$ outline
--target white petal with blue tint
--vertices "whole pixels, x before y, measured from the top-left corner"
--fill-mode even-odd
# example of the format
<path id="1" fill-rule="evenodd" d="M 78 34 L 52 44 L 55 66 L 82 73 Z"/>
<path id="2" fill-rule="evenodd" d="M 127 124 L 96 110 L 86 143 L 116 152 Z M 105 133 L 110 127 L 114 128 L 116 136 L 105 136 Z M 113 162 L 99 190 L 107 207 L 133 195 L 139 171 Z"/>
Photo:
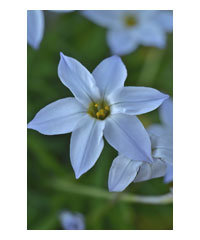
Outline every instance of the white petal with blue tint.
<path id="1" fill-rule="evenodd" d="M 167 129 L 163 126 L 160 124 L 153 124 L 151 125 L 146 129 L 150 136 L 154 135 L 155 136 L 160 136 L 166 134 Z"/>
<path id="2" fill-rule="evenodd" d="M 111 103 L 113 110 L 114 113 L 120 112 L 132 115 L 137 115 L 145 113 L 152 111 L 160 106 L 164 100 L 168 98 L 168 95 L 166 95 L 155 89 L 146 87 L 124 87 L 121 91 L 117 91 L 112 94 L 108 97 L 110 103 Z"/>
<path id="3" fill-rule="evenodd" d="M 136 116 L 132 116 L 121 114 L 116 114 L 111 116 L 106 119 L 106 123 L 104 131 L 104 135 L 109 144 L 115 148 L 118 152 L 125 156 L 129 157 L 129 158 L 141 161 L 152 162 L 151 151 L 151 143 L 148 135 L 142 124 L 138 119 Z"/>
<path id="4" fill-rule="evenodd" d="M 173 160 L 173 139 L 172 135 L 167 135 L 167 132 L 166 135 L 164 135 L 156 137 L 153 143 L 153 157 L 161 159 L 164 161 L 169 163 L 172 164 Z"/>
<path id="5" fill-rule="evenodd" d="M 74 130 L 77 124 L 80 120 L 86 113 L 86 109 L 74 98 L 66 98 L 54 102 L 48 105 L 39 111 L 34 118 L 28 125 L 28 128 L 36 130 L 41 133 L 47 135 L 61 134 L 68 133 Z"/>
<path id="6" fill-rule="evenodd" d="M 97 85 L 100 90 L 101 94 L 101 96 L 105 96 L 119 88 L 120 88 L 124 87 L 124 83 L 126 79 L 127 75 L 127 71 L 125 66 L 120 57 L 116 56 L 112 56 L 103 60 L 94 70 L 93 73 L 92 73 L 95 79 Z"/>
<path id="7" fill-rule="evenodd" d="M 86 11 L 82 11 L 82 14 L 89 19 L 93 21 L 101 26 L 113 29 L 119 29 L 123 27 L 123 23 L 121 20 L 122 15 L 122 11 L 106 10 L 84 10 Z"/>
<path id="8" fill-rule="evenodd" d="M 140 161 L 135 161 L 128 158 L 122 155 L 120 155 L 114 159 L 111 167 L 109 173 L 108 185 L 109 191 L 114 192 L 120 192 L 124 190 L 135 178 L 139 169 L 139 167 L 144 163 Z"/>
<path id="9" fill-rule="evenodd" d="M 165 175 L 166 171 L 166 163 L 163 161 L 159 159 L 152 159 L 154 160 L 152 164 L 147 163 L 143 162 L 139 169 L 137 174 L 134 180 L 134 182 L 139 182 L 149 180 L 155 178 L 161 177 Z"/>
<path id="10" fill-rule="evenodd" d="M 65 56 L 65 55 L 61 53 L 61 57 L 58 68 L 58 74 L 60 79 L 65 86 L 69 88 L 76 98 L 78 100 L 87 107 L 92 100 L 95 100 L 100 98 L 100 94 L 99 90 L 96 85 L 95 81 L 91 73 L 79 62 L 73 58 Z"/>
<path id="11" fill-rule="evenodd" d="M 163 103 L 160 107 L 159 111 L 161 120 L 163 124 L 164 124 L 171 129 L 172 132 L 173 126 L 173 103 L 171 98 L 170 98 L 163 102 Z"/>
<path id="12" fill-rule="evenodd" d="M 165 178 L 164 176 L 164 181 L 165 183 L 169 183 L 173 181 L 173 164 L 167 164 L 167 168 Z"/>
<path id="13" fill-rule="evenodd" d="M 43 37 L 44 31 L 44 16 L 43 11 L 39 10 L 28 10 L 27 13 L 27 40 L 28 42 L 33 48 L 38 49 L 40 45 L 40 43 Z"/>
<path id="14" fill-rule="evenodd" d="M 139 41 L 137 33 L 124 29 L 120 30 L 109 30 L 107 34 L 107 41 L 110 48 L 113 54 L 115 54 L 122 55 L 127 54 L 135 50 L 138 46 L 140 42 Z"/>
<path id="15" fill-rule="evenodd" d="M 82 119 L 79 127 L 72 133 L 70 145 L 70 155 L 71 163 L 75 173 L 76 177 L 77 178 L 78 178 L 84 173 L 88 171 L 96 162 L 98 158 L 99 157 L 104 145 L 103 136 L 103 131 L 105 124 L 105 122 L 100 120 L 96 120 L 95 118 L 91 118 L 89 115 L 85 115 Z"/>
<path id="16" fill-rule="evenodd" d="M 162 28 L 154 24 L 146 23 L 140 27 L 139 32 L 140 44 L 147 46 L 153 46 L 161 48 L 164 48 L 166 44 L 166 35 Z"/>
<path id="17" fill-rule="evenodd" d="M 172 32 L 173 28 L 173 16 L 172 11 L 159 11 L 157 15 L 155 16 L 155 20 L 158 25 L 159 22 L 159 24 L 164 30 L 168 32 Z"/>

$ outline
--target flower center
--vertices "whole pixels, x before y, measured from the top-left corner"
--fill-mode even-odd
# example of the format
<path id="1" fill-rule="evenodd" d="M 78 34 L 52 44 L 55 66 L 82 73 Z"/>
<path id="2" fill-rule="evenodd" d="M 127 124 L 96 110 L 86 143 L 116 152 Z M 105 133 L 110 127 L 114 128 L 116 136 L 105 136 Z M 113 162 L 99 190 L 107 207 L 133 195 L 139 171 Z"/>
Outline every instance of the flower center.
<path id="1" fill-rule="evenodd" d="M 125 16 L 124 21 L 125 21 L 125 25 L 128 27 L 131 27 L 136 25 L 137 23 L 136 18 L 133 16 Z"/>
<path id="2" fill-rule="evenodd" d="M 110 108 L 108 104 L 104 99 L 103 101 L 93 102 L 90 103 L 88 109 L 88 114 L 94 118 L 98 119 L 99 120 L 103 120 L 110 115 Z"/>

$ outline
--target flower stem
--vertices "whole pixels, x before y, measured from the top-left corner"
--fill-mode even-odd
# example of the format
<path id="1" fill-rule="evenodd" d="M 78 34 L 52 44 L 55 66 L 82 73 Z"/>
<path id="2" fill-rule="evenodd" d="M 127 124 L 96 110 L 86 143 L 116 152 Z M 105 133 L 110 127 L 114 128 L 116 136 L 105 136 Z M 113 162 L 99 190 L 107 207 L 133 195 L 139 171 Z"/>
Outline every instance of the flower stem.
<path id="1" fill-rule="evenodd" d="M 135 195 L 127 193 L 111 193 L 102 189 L 95 188 L 80 184 L 71 183 L 62 179 L 54 179 L 53 181 L 49 182 L 48 183 L 49 186 L 55 189 L 63 192 L 76 194 L 86 196 L 97 198 L 105 199 L 113 201 L 120 201 L 128 203 L 138 203 L 155 205 L 158 204 L 160 205 L 165 204 L 169 204 L 173 202 L 173 196 L 171 192 L 167 193 L 167 194 L 155 196 L 149 196 Z"/>

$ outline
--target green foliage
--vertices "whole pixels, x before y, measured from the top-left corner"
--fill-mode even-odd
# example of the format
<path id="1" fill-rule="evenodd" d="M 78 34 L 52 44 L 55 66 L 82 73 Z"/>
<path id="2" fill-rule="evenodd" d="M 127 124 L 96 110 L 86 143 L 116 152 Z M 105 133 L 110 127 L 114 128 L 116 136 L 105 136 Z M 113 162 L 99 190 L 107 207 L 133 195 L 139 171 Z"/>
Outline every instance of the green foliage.
<path id="1" fill-rule="evenodd" d="M 115 201 L 100 199 L 63 191 L 56 185 L 55 179 L 78 185 L 81 184 L 103 189 L 107 189 L 107 182 L 109 169 L 114 158 L 118 153 L 106 143 L 100 158 L 92 169 L 81 177 L 79 180 L 76 180 L 70 163 L 69 152 L 70 134 L 55 136 L 45 136 L 28 129 L 28 229 L 61 229 L 61 225 L 58 217 L 60 211 L 66 209 L 84 214 L 86 221 L 86 229 L 172 229 L 172 205 L 151 206 L 151 205 L 124 203 L 117 199 Z M 78 11 L 67 14 L 58 14 L 49 12 L 45 12 L 45 34 L 39 50 L 37 52 L 28 46 L 27 60 L 28 64 L 28 121 L 30 121 L 41 108 L 54 101 L 61 98 L 72 96 L 71 92 L 60 82 L 57 73 L 57 68 L 60 57 L 58 52 L 62 51 L 66 55 L 71 56 L 82 62 L 85 67 L 92 71 L 99 62 L 111 54 L 106 42 L 106 30 L 85 19 Z M 153 87 L 166 93 L 172 95 L 173 86 L 172 75 L 172 35 L 169 35 L 166 49 L 161 49 L 146 47 L 141 47 L 131 54 L 122 57 L 128 71 L 128 77 L 125 85 L 132 85 Z M 163 194 L 169 192 L 169 186 L 164 184 L 162 179 L 155 179 L 147 182 L 132 184 L 127 188 L 126 192 L 147 195 Z M 159 121 L 157 110 L 139 117 L 145 126 Z"/>

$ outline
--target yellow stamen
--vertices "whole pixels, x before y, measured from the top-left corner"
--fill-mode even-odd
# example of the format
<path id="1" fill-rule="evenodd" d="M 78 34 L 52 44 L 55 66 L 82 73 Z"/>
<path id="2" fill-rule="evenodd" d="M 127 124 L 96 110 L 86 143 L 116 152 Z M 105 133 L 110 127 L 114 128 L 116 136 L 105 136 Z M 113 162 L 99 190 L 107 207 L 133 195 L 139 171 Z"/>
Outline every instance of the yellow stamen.
<path id="1" fill-rule="evenodd" d="M 107 110 L 109 110 L 109 106 L 105 106 L 105 108 L 104 106 L 105 110 L 109 111 Z"/>
<path id="2" fill-rule="evenodd" d="M 99 111 L 100 115 L 104 117 L 105 115 L 104 109 L 100 109 Z"/>
<path id="3" fill-rule="evenodd" d="M 99 113 L 101 112 L 97 112 L 96 114 L 97 118 L 99 118 L 101 114 Z"/>
<path id="4" fill-rule="evenodd" d="M 110 108 L 108 104 L 105 100 L 101 100 L 103 101 L 93 102 L 91 102 L 88 107 L 88 114 L 93 117 L 99 120 L 103 120 L 110 115 Z"/>
<path id="5" fill-rule="evenodd" d="M 101 109 L 99 110 L 100 114 L 104 114 L 104 109 Z"/>
<path id="6" fill-rule="evenodd" d="M 136 18 L 135 20 L 134 16 L 126 16 L 125 19 L 125 24 L 127 27 L 131 27 L 136 25 L 137 23 Z"/>

